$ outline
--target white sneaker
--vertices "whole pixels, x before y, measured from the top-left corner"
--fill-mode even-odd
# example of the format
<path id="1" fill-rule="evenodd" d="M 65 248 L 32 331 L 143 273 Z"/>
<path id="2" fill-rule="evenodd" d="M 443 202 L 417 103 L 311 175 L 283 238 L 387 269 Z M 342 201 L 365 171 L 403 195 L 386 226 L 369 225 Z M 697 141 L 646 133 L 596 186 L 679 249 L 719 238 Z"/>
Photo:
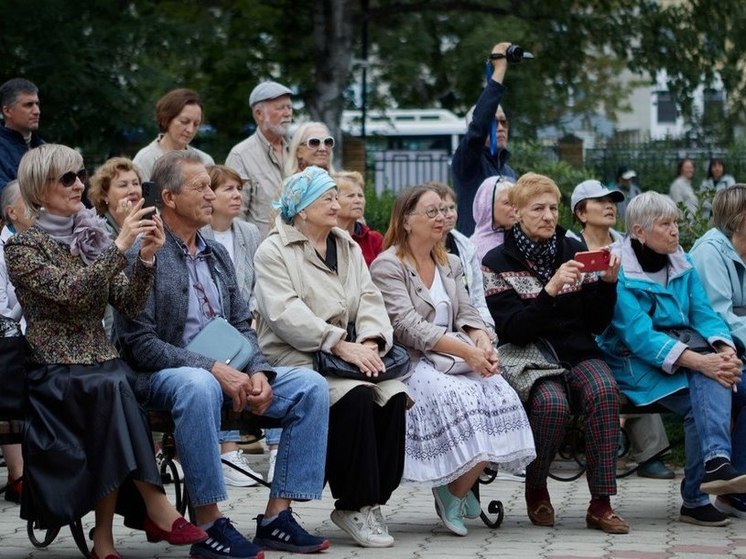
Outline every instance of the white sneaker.
<path id="1" fill-rule="evenodd" d="M 389 533 L 379 505 L 362 507 L 359 511 L 345 511 L 336 509 L 332 512 L 330 517 L 333 523 L 348 534 L 360 545 L 364 547 L 376 548 L 391 547 L 394 543 L 394 538 Z"/>
<path id="2" fill-rule="evenodd" d="M 155 458 L 158 469 L 161 474 L 161 479 L 164 484 L 174 481 L 172 478 L 172 470 L 164 465 L 165 458 L 163 452 L 159 450 L 156 454 Z M 183 470 L 180 464 L 176 459 L 172 459 L 171 462 L 175 468 L 179 480 L 184 481 L 184 475 Z"/>
<path id="3" fill-rule="evenodd" d="M 226 484 L 237 487 L 250 487 L 259 484 L 255 479 L 223 463 L 222 467 L 225 481 Z M 221 459 L 234 465 L 248 472 L 259 479 L 263 479 L 262 475 L 251 468 L 249 463 L 241 450 L 236 450 L 225 453 L 221 455 Z"/>
<path id="4" fill-rule="evenodd" d="M 278 449 L 271 449 L 269 455 L 269 467 L 267 475 L 267 482 L 270 483 L 273 481 L 274 474 Z"/>

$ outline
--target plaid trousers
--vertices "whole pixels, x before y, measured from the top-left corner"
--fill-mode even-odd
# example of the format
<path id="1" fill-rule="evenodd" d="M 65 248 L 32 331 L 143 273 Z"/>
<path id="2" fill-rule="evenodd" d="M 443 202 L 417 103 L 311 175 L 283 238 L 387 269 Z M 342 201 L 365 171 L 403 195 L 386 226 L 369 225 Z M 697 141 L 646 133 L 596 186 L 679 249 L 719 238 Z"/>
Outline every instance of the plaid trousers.
<path id="1" fill-rule="evenodd" d="M 600 359 L 589 359 L 579 363 L 570 370 L 563 380 L 559 377 L 547 377 L 538 381 L 533 388 L 527 407 L 536 447 L 537 457 L 526 469 L 526 485 L 533 488 L 546 487 L 550 466 L 564 438 L 566 427 L 572 413 L 585 416 L 585 445 L 587 469 L 587 482 L 592 496 L 607 496 L 616 494 L 616 462 L 619 433 L 619 391 L 608 365 Z"/>

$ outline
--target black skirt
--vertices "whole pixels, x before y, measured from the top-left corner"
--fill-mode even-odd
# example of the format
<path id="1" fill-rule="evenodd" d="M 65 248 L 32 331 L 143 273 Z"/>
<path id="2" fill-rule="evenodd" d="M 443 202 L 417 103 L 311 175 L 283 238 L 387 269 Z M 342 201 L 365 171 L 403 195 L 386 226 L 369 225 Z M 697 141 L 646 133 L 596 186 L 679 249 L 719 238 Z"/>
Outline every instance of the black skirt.
<path id="1" fill-rule="evenodd" d="M 141 529 L 145 511 L 143 501 L 132 481 L 138 480 L 162 487 L 156 463 L 146 415 L 136 399 L 128 379 L 135 375 L 123 360 L 116 359 L 93 365 L 44 365 L 28 372 L 27 382 L 29 402 L 23 442 L 24 484 L 21 518 L 38 522 L 40 528 L 59 527 L 70 523 L 91 511 L 100 499 L 118 489 L 117 512 L 125 516 L 125 525 Z"/>

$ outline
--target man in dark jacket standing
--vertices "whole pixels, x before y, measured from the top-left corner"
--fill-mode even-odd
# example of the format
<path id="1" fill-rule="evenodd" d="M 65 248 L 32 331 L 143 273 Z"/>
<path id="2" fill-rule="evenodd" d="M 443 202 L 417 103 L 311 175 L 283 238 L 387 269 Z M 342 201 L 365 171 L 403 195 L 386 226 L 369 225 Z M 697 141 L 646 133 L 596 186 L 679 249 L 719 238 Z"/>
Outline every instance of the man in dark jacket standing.
<path id="1" fill-rule="evenodd" d="M 30 81 L 20 78 L 14 78 L 4 83 L 0 88 L 0 107 L 4 121 L 0 129 L 0 193 L 8 182 L 16 178 L 18 166 L 21 159 L 28 150 L 44 143 L 36 133 L 39 127 L 40 107 L 38 95 L 38 88 Z"/>
<path id="2" fill-rule="evenodd" d="M 466 134 L 462 139 L 452 159 L 453 184 L 458 198 L 459 211 L 456 229 L 468 237 L 473 233 L 475 224 L 472 212 L 472 206 L 477 189 L 486 177 L 498 175 L 515 182 L 517 173 L 507 164 L 510 154 L 506 148 L 508 133 L 508 123 L 500 103 L 505 91 L 502 84 L 508 63 L 505 57 L 490 60 L 493 67 L 492 75 L 473 109 Z M 495 153 L 490 149 L 490 130 L 494 118 L 497 122 L 497 143 Z M 504 54 L 511 43 L 503 42 L 493 46 L 492 54 Z"/>

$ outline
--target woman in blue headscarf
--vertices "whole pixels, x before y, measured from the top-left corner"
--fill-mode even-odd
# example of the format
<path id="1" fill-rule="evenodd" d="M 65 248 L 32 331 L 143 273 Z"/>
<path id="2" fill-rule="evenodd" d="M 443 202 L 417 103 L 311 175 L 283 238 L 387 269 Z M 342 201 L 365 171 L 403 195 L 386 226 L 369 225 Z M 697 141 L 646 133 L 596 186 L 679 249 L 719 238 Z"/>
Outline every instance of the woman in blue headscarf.
<path id="1" fill-rule="evenodd" d="M 393 332 L 380 291 L 372 282 L 360 248 L 347 232 L 337 227 L 337 186 L 325 170 L 312 166 L 285 179 L 280 200 L 273 205 L 280 211 L 273 228 L 255 254 L 257 315 L 256 328 L 262 350 L 273 366 L 298 365 L 314 369 L 314 353 L 322 351 L 336 355 L 360 368 L 360 380 L 327 377 L 330 391 L 330 414 L 326 474 L 335 502 L 331 520 L 363 547 L 389 547 L 395 542 L 388 532 L 381 510 L 401 480 L 404 462 L 405 410 L 411 403 L 403 383 L 395 379 L 374 383 L 364 379 L 377 376 L 383 369 L 382 357 L 393 345 Z M 355 325 L 355 339 L 347 338 L 348 323 Z"/>

